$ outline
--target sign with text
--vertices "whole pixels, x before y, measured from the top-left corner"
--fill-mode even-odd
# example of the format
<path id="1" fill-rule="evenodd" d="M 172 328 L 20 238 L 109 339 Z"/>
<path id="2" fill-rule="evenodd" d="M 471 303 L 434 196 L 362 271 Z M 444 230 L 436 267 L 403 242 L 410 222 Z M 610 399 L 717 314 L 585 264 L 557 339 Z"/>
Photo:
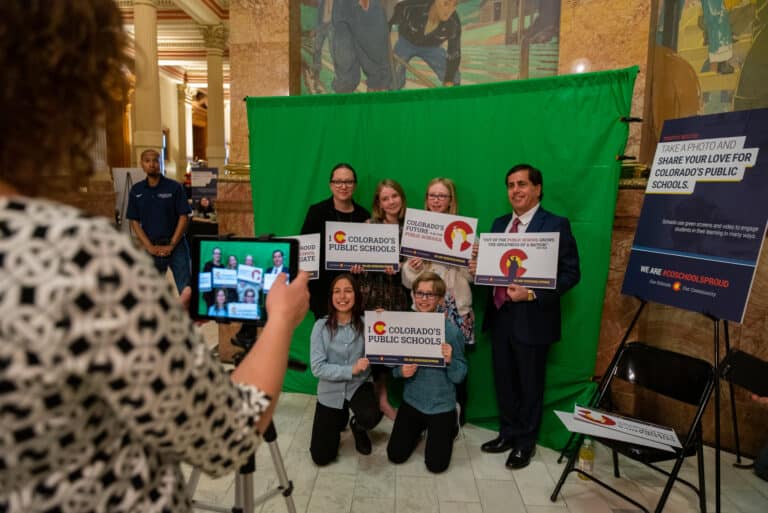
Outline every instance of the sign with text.
<path id="1" fill-rule="evenodd" d="M 227 307 L 228 309 L 228 318 L 254 319 L 259 319 L 258 310 L 258 305 L 255 303 L 247 303 L 239 302 L 237 303 L 228 303 Z"/>
<path id="2" fill-rule="evenodd" d="M 384 272 L 388 266 L 392 266 L 395 270 L 399 270 L 399 230 L 397 224 L 378 224 L 356 223 L 326 222 L 326 270 L 349 270 L 352 265 L 361 265 L 365 270 Z"/>
<path id="3" fill-rule="evenodd" d="M 584 422 L 577 420 L 572 412 L 559 411 L 555 410 L 553 411 L 569 432 L 578 433 L 590 436 L 606 438 L 654 448 L 670 452 L 674 452 L 671 446 L 666 444 L 649 440 L 641 437 L 623 433 L 608 429 L 600 425 L 594 423 Z"/>
<path id="4" fill-rule="evenodd" d="M 261 284 L 262 280 L 263 270 L 262 268 L 241 264 L 237 268 L 237 276 L 238 280 L 244 281 L 257 284 Z"/>
<path id="5" fill-rule="evenodd" d="M 472 218 L 408 208 L 405 215 L 400 253 L 406 256 L 417 257 L 438 262 L 468 267 L 477 228 L 477 218 Z"/>
<path id="6" fill-rule="evenodd" d="M 300 235 L 289 237 L 299 241 L 299 270 L 310 273 L 310 279 L 318 279 L 319 275 L 320 249 L 320 233 Z"/>
<path id="7" fill-rule="evenodd" d="M 643 299 L 703 313 L 721 319 L 742 322 L 764 239 L 768 218 L 768 156 L 768 108 L 671 120 L 665 122 L 653 162 L 643 205 L 622 288 L 622 293 Z"/>
<path id="8" fill-rule="evenodd" d="M 499 286 L 513 283 L 531 288 L 552 289 L 556 288 L 560 232 L 533 232 L 531 233 L 484 233 L 480 235 L 475 280 L 474 284 Z"/>
<path id="9" fill-rule="evenodd" d="M 683 448 L 674 429 L 664 426 L 645 422 L 596 409 L 576 405 L 573 414 L 573 419 L 578 423 L 582 423 L 605 430 L 599 435 L 608 438 L 621 440 L 621 437 L 635 437 L 645 442 L 635 442 L 647 445 L 646 441 L 655 444 L 662 444 L 670 447 Z"/>
<path id="10" fill-rule="evenodd" d="M 214 268 L 211 272 L 212 274 L 213 288 L 236 288 L 238 277 L 238 271 L 234 269 Z"/>
<path id="11" fill-rule="evenodd" d="M 445 363 L 442 352 L 442 345 L 445 341 L 445 315 L 441 313 L 430 313 L 377 311 L 365 311 L 365 353 L 371 364 L 417 364 L 421 366 L 444 367 Z"/>

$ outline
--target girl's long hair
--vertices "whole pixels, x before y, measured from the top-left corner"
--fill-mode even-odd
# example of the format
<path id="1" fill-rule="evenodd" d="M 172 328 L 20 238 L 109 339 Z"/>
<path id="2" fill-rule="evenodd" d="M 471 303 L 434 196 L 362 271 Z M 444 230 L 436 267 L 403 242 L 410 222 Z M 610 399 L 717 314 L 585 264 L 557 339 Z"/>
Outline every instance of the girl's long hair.
<path id="1" fill-rule="evenodd" d="M 354 294 L 354 301 L 351 313 L 351 324 L 356 333 L 362 334 L 364 329 L 363 313 L 364 311 L 363 299 L 359 284 L 353 275 L 348 273 L 344 273 L 336 277 L 331 283 L 329 288 L 328 309 L 328 317 L 326 321 L 326 325 L 332 338 L 338 330 L 338 313 L 333 304 L 333 290 L 335 286 L 340 280 L 345 279 L 351 283 Z"/>

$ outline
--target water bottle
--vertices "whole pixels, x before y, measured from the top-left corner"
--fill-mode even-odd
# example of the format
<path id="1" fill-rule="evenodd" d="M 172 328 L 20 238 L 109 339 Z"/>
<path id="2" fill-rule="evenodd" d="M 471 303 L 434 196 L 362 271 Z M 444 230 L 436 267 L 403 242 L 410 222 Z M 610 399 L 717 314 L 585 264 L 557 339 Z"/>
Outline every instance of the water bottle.
<path id="1" fill-rule="evenodd" d="M 582 446 L 580 448 L 578 456 L 578 469 L 588 473 L 592 473 L 594 469 L 594 458 L 595 458 L 593 442 L 590 438 L 586 437 L 583 442 Z M 589 480 L 589 478 L 580 473 L 578 473 L 579 478 L 583 480 Z"/>

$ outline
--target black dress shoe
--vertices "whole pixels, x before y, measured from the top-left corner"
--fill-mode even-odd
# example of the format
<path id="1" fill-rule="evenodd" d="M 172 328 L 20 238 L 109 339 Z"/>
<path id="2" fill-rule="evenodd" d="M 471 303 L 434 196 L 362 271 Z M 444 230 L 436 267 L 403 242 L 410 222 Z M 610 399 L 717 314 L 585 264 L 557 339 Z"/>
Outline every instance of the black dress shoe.
<path id="1" fill-rule="evenodd" d="M 510 469 L 521 469 L 529 465 L 531 460 L 535 453 L 535 446 L 525 449 L 516 448 L 512 450 L 506 462 L 506 467 Z"/>
<path id="2" fill-rule="evenodd" d="M 480 446 L 482 451 L 488 453 L 499 453 L 504 452 L 512 448 L 514 444 L 512 441 L 499 436 L 499 437 L 484 443 Z"/>

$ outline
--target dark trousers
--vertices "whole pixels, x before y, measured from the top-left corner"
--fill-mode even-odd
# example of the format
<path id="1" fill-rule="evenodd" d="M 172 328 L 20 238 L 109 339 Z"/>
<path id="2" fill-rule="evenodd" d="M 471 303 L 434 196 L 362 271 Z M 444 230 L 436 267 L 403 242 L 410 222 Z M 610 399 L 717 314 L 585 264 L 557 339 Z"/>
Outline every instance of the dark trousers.
<path id="1" fill-rule="evenodd" d="M 421 438 L 421 433 L 426 429 L 425 463 L 428 470 L 434 473 L 444 472 L 448 468 L 451 459 L 454 440 L 457 433 L 457 426 L 456 411 L 452 410 L 448 412 L 435 414 L 427 414 L 423 413 L 404 401 L 398 410 L 387 448 L 388 459 L 394 463 L 404 463 L 412 454 Z"/>
<path id="2" fill-rule="evenodd" d="M 357 389 L 350 400 L 346 401 L 341 409 L 334 408 L 322 405 L 319 401 L 316 405 L 311 438 L 310 451 L 313 461 L 320 466 L 329 464 L 337 457 L 340 440 L 340 433 L 345 427 L 349 418 L 349 410 L 352 410 L 353 417 L 350 423 L 351 429 L 367 431 L 375 427 L 382 418 L 382 413 L 379 409 L 378 400 L 375 395 L 372 383 L 366 382 Z"/>
<path id="3" fill-rule="evenodd" d="M 535 445 L 541 422 L 547 358 L 549 348 L 548 344 L 539 345 L 519 343 L 508 335 L 493 332 L 492 353 L 496 394 L 499 412 L 500 436 L 514 442 L 516 448 L 529 449 Z"/>

